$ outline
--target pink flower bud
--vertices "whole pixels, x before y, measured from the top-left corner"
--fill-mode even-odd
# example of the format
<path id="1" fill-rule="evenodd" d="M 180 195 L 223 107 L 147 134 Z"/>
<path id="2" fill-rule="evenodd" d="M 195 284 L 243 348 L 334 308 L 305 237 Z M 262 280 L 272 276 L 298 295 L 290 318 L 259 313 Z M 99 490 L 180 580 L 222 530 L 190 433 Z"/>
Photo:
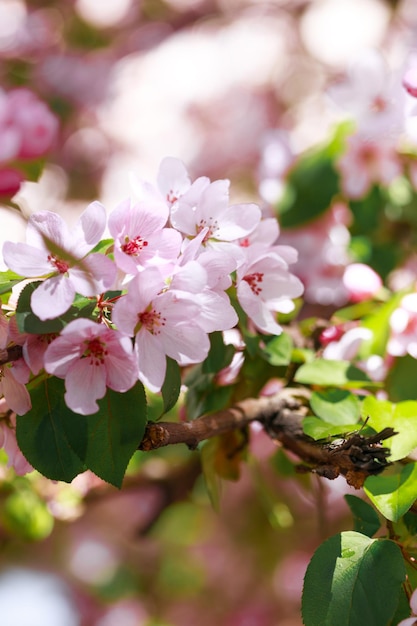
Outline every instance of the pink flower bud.
<path id="1" fill-rule="evenodd" d="M 4 168 L 0 170 L 0 198 L 11 198 L 19 191 L 23 178 L 22 174 L 18 170 L 10 168 Z"/>

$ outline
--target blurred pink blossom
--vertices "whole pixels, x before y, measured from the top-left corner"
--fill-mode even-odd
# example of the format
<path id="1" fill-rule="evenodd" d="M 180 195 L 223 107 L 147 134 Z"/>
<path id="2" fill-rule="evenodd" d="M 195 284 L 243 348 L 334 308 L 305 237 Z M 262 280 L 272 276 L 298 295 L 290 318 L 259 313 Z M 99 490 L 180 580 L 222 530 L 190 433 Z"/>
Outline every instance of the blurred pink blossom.
<path id="1" fill-rule="evenodd" d="M 16 419 L 13 413 L 7 420 L 3 419 L 0 419 L 0 448 L 4 449 L 8 457 L 7 467 L 12 467 L 17 475 L 23 475 L 30 472 L 34 469 L 28 462 L 21 452 L 16 439 Z M 7 406 L 4 397 L 0 401 L 0 413 L 5 413 L 8 407 Z"/>
<path id="2" fill-rule="evenodd" d="M 391 71 L 381 53 L 373 48 L 362 51 L 352 63 L 344 80 L 330 87 L 328 94 L 340 108 L 346 111 L 355 119 L 358 128 L 363 137 L 378 139 L 383 135 L 397 136 L 403 127 L 405 118 L 405 100 L 402 89 L 400 73 Z"/>
<path id="3" fill-rule="evenodd" d="M 350 236 L 347 226 L 352 218 L 346 204 L 336 203 L 326 213 L 307 225 L 296 228 L 282 230 L 279 243 L 288 244 L 298 250 L 298 260 L 292 267 L 292 271 L 301 279 L 305 288 L 304 297 L 306 301 L 323 305 L 333 305 L 340 306 L 348 301 L 348 292 L 342 281 L 343 275 L 346 267 L 349 262 L 348 247 Z"/>
<path id="4" fill-rule="evenodd" d="M 393 312 L 390 319 L 391 335 L 387 345 L 387 351 L 393 356 L 403 356 L 407 353 L 414 358 L 417 358 L 417 293 L 410 293 L 403 297 L 398 308 Z"/>
<path id="5" fill-rule="evenodd" d="M 376 295 L 383 285 L 381 277 L 369 266 L 361 263 L 353 263 L 346 267 L 343 277 L 343 283 L 348 292 L 350 301 L 355 302 L 359 302 L 366 299 L 371 298 Z"/>
<path id="6" fill-rule="evenodd" d="M 357 199 L 363 197 L 370 190 L 372 185 L 380 183 L 387 186 L 398 176 L 402 173 L 402 166 L 394 145 L 391 141 L 384 138 L 377 140 L 372 140 L 359 133 L 347 137 L 347 150 L 338 161 L 338 165 L 342 178 L 342 187 L 345 194 L 350 198 Z"/>
<path id="7" fill-rule="evenodd" d="M 31 159 L 39 157 L 47 153 L 53 145 L 56 139 L 58 128 L 58 120 L 45 103 L 38 99 L 36 95 L 27 88 L 19 88 L 0 94 L 0 136 L 2 140 L 2 160 L 21 159 Z"/>

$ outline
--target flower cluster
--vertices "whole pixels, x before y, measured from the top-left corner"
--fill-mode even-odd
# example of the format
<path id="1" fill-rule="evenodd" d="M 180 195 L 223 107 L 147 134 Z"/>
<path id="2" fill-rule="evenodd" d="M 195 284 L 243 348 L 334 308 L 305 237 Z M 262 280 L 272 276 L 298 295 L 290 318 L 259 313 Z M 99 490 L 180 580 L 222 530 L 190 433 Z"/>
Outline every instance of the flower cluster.
<path id="1" fill-rule="evenodd" d="M 139 379 L 151 391 L 158 392 L 164 383 L 167 356 L 182 366 L 203 362 L 210 348 L 209 333 L 225 331 L 237 326 L 238 316 L 232 302 L 238 304 L 258 332 L 278 334 L 282 331 L 276 319 L 276 312 L 288 313 L 293 307 L 292 299 L 302 295 L 303 285 L 288 269 L 297 259 L 297 252 L 289 246 L 276 245 L 279 229 L 275 218 L 262 219 L 259 207 L 252 203 L 229 205 L 229 181 L 201 177 L 192 182 L 182 161 L 166 157 L 160 166 L 156 187 L 140 180 L 134 181 L 136 200 L 126 199 L 111 211 L 108 220 L 103 206 L 96 201 L 88 206 L 72 229 L 55 213 L 44 211 L 33 214 L 28 222 L 26 243 L 5 242 L 2 256 L 8 267 L 22 277 L 34 281 L 30 302 L 31 312 L 48 328 L 48 320 L 64 320 L 64 327 L 58 334 L 47 330 L 41 335 L 19 333 L 13 318 L 3 317 L 5 344 L 14 327 L 16 334 L 14 343 L 21 342 L 25 367 L 34 374 L 44 368 L 47 373 L 65 380 L 67 406 L 77 413 L 90 414 L 98 410 L 97 400 L 105 397 L 107 388 L 124 393 Z M 90 320 L 83 314 L 72 316 L 74 302 L 82 296 L 97 303 Z M 22 414 L 29 408 L 11 404 L 11 408 Z M 107 225 L 112 240 L 101 241 Z M 23 383 L 21 402 L 28 393 Z M 11 378 L 4 368 L 4 382 Z"/>
<path id="2" fill-rule="evenodd" d="M 0 196 L 11 196 L 18 191 L 21 183 L 25 177 L 23 172 L 15 165 L 15 161 L 34 159 L 44 156 L 51 148 L 55 142 L 58 128 L 58 120 L 45 103 L 40 100 L 34 93 L 25 88 L 19 88 L 6 92 L 0 91 Z"/>

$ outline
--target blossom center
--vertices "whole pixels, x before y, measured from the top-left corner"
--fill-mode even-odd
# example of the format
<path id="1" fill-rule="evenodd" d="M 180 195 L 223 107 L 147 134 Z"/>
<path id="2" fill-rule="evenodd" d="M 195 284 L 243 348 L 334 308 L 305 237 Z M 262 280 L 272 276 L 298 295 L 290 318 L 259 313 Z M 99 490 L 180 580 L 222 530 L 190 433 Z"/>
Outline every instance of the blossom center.
<path id="1" fill-rule="evenodd" d="M 154 335 L 160 334 L 161 330 L 161 326 L 165 326 L 166 318 L 162 316 L 162 314 L 154 309 L 150 309 L 152 310 L 147 310 L 139 314 L 138 317 L 139 322 L 150 332 Z"/>
<path id="2" fill-rule="evenodd" d="M 211 217 L 207 219 L 202 218 L 197 226 L 197 234 L 199 234 L 203 229 L 208 228 L 208 230 L 202 242 L 203 244 L 207 242 L 210 238 L 215 236 L 215 234 L 218 229 L 218 221 Z"/>
<path id="3" fill-rule="evenodd" d="M 105 343 L 99 338 L 95 338 L 93 339 L 84 341 L 86 348 L 83 353 L 82 358 L 90 358 L 90 364 L 98 366 L 104 363 L 105 358 L 108 354 Z"/>
<path id="4" fill-rule="evenodd" d="M 254 294 L 258 296 L 262 291 L 262 289 L 261 282 L 262 284 L 264 274 L 260 272 L 255 272 L 246 276 L 242 279 L 247 282 L 251 289 Z"/>
<path id="5" fill-rule="evenodd" d="M 47 258 L 50 264 L 61 274 L 65 274 L 69 269 L 70 265 L 65 261 L 56 256 L 57 255 L 50 254 Z"/>
<path id="6" fill-rule="evenodd" d="M 148 242 L 139 236 L 134 237 L 136 238 L 130 239 L 127 236 L 125 239 L 125 243 L 121 247 L 122 252 L 130 256 L 138 256 L 144 247 L 148 246 Z"/>

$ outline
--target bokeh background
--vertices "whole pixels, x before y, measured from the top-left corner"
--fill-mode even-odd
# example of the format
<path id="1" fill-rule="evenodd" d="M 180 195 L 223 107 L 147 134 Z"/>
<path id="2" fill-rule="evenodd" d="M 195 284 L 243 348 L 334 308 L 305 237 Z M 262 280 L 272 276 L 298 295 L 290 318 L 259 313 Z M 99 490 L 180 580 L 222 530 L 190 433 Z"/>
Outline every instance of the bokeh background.
<path id="1" fill-rule="evenodd" d="M 109 211 L 131 193 L 131 174 L 153 181 L 163 156 L 181 157 L 193 177 L 230 178 L 232 201 L 258 201 L 267 213 L 282 191 L 282 178 L 296 156 L 329 137 L 332 127 L 347 114 L 329 97 L 331 86 L 344 78 L 353 59 L 369 48 L 379 50 L 393 69 L 399 72 L 417 44 L 417 3 L 413 0 L 163 0 L 0 0 L 0 85 L 5 92 L 21 86 L 30 88 L 58 116 L 59 128 L 39 182 L 25 182 L 12 201 L 0 206 L 0 240 L 24 240 L 25 220 L 32 212 L 45 209 L 56 211 L 72 223 L 91 200 L 100 199 Z M 198 456 L 184 448 L 170 449 L 151 454 L 136 453 L 120 493 L 88 472 L 67 485 L 54 484 L 35 473 L 20 477 L 4 466 L 0 471 L 0 624 L 6 626 L 301 626 L 300 601 L 303 576 L 314 549 L 329 535 L 349 525 L 349 514 L 343 496 L 347 489 L 343 481 L 325 482 L 306 474 L 295 474 L 286 457 L 259 430 L 252 431 L 250 457 L 239 481 L 223 484 L 219 511 L 212 508 L 200 471 Z M 345 232 L 343 225 L 335 246 L 343 257 Z"/>

